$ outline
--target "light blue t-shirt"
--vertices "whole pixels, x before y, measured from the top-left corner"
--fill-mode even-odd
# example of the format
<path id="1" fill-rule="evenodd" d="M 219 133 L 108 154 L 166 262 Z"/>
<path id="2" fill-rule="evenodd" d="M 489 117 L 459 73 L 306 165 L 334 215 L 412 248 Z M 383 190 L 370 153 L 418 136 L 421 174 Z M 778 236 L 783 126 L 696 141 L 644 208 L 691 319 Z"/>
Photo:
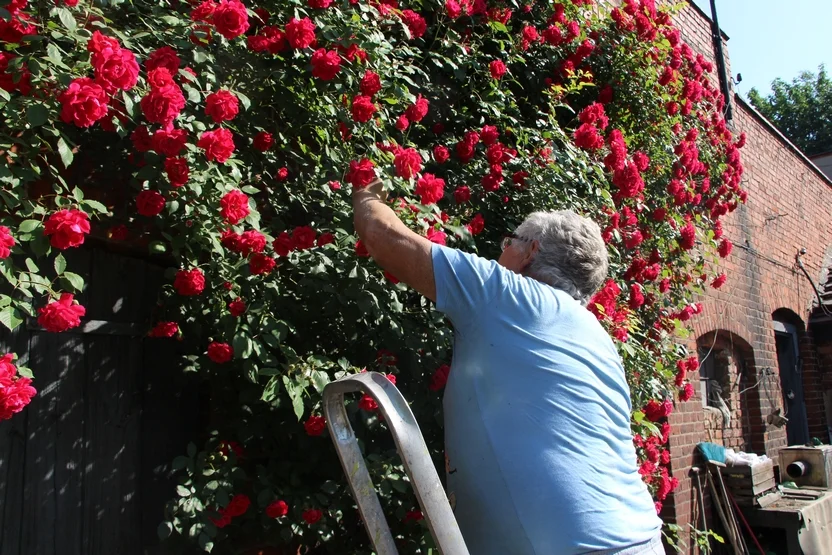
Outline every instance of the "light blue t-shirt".
<path id="1" fill-rule="evenodd" d="M 444 397 L 447 491 L 471 555 L 565 555 L 625 547 L 652 540 L 662 527 L 650 495 L 638 472 L 630 425 L 631 404 L 623 367 L 612 341 L 593 315 L 566 293 L 510 271 L 493 261 L 433 244 L 432 255 L 437 295 L 437 308 L 452 320 L 455 336 L 453 362 Z"/>

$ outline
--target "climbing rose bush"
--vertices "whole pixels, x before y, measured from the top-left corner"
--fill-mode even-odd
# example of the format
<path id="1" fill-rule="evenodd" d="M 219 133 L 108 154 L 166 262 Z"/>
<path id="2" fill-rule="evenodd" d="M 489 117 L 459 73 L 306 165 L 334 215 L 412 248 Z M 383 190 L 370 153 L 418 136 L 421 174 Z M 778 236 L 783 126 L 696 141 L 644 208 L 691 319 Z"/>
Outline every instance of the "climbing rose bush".
<path id="1" fill-rule="evenodd" d="M 668 415 L 694 392 L 687 376 L 697 365 L 680 345 L 691 319 L 702 313 L 694 296 L 729 279 L 720 263 L 732 250 L 720 220 L 745 201 L 739 147 L 721 114 L 723 105 L 711 64 L 685 44 L 672 20 L 677 7 L 646 0 L 626 0 L 618 7 L 588 0 L 534 2 L 498 1 L 297 0 L 160 2 L 76 1 L 34 6 L 24 0 L 2 1 L 9 16 L 0 19 L 1 155 L 0 268 L 8 286 L 0 297 L 0 322 L 12 330 L 30 316 L 49 332 L 79 327 L 86 311 L 74 298 L 86 285 L 66 259 L 90 237 L 154 255 L 170 268 L 153 321 L 146 322 L 149 342 L 185 338 L 195 347 L 183 361 L 183 370 L 197 374 L 211 391 L 212 428 L 172 463 L 179 476 L 176 497 L 160 510 L 159 534 L 175 551 L 188 543 L 229 553 L 270 546 L 294 553 L 304 547 L 322 553 L 369 553 L 371 548 L 325 428 L 320 392 L 331 380 L 367 369 L 384 373 L 409 399 L 436 464 L 442 470 L 441 395 L 450 371 L 452 330 L 429 303 L 375 265 L 353 230 L 350 193 L 380 178 L 400 219 L 433 242 L 495 257 L 500 240 L 535 209 L 573 209 L 599 222 L 612 259 L 609 279 L 588 306 L 616 340 L 632 391 L 634 437 L 642 476 L 656 499 L 657 512 L 677 482 L 671 477 Z M 402 553 L 427 553 L 432 543 L 377 405 L 366 397 L 349 400 L 348 409 Z M 11 353 L 0 362 L 0 420 L 12 417 L 35 395 L 29 370 L 14 367 Z"/>

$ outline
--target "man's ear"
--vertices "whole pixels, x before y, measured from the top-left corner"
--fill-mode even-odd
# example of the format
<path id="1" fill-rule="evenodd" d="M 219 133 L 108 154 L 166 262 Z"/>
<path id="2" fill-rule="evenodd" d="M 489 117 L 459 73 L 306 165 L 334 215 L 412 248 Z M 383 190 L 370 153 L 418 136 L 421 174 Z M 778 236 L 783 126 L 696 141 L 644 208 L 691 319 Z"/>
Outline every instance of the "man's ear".
<path id="1" fill-rule="evenodd" d="M 537 254 L 539 250 L 539 243 L 537 240 L 533 240 L 530 245 L 526 251 L 522 260 L 522 266 L 524 269 L 528 267 Z"/>

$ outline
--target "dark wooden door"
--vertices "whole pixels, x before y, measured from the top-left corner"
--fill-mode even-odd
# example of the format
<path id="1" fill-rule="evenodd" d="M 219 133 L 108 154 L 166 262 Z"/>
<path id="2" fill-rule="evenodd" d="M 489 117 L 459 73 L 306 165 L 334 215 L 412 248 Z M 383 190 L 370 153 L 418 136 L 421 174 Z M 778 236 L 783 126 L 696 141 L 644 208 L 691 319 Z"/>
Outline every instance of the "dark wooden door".
<path id="1" fill-rule="evenodd" d="M 155 552 L 157 524 L 161 521 L 164 502 L 174 494 L 169 462 L 183 451 L 198 431 L 195 385 L 186 383 L 177 367 L 179 346 L 175 340 L 144 339 L 162 280 L 162 269 L 144 261 L 92 249 L 71 252 L 70 263 L 78 274 L 87 270 L 88 286 L 79 299 L 88 311 L 81 327 L 59 335 L 41 331 L 33 320 L 0 338 L 4 352 L 14 350 L 34 373 L 38 394 L 24 411 L 0 425 L 0 555 L 142 555 Z"/>
<path id="2" fill-rule="evenodd" d="M 805 401 L 802 375 L 799 358 L 797 329 L 793 325 L 775 321 L 775 335 L 779 370 L 785 410 L 785 415 L 788 419 L 787 426 L 787 435 L 788 445 L 801 445 L 809 442 L 808 423 Z"/>

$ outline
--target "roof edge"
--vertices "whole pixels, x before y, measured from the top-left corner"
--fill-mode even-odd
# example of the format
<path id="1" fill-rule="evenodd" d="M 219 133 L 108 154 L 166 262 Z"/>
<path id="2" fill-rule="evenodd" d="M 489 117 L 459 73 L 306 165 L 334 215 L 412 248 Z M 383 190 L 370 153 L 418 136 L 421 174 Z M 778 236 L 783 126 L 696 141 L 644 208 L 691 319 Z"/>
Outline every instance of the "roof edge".
<path id="1" fill-rule="evenodd" d="M 713 21 L 710 15 L 703 10 L 692 0 L 687 0 L 687 4 L 700 14 L 702 17 L 710 23 L 713 24 Z M 720 33 L 722 38 L 726 41 L 730 40 L 730 38 L 724 31 L 720 26 Z"/>
<path id="2" fill-rule="evenodd" d="M 735 92 L 734 97 L 738 105 L 743 108 L 774 135 L 795 154 L 813 171 L 832 189 L 832 179 L 821 171 L 804 152 L 796 146 L 778 129 L 763 115 L 758 111 L 748 102 Z"/>

